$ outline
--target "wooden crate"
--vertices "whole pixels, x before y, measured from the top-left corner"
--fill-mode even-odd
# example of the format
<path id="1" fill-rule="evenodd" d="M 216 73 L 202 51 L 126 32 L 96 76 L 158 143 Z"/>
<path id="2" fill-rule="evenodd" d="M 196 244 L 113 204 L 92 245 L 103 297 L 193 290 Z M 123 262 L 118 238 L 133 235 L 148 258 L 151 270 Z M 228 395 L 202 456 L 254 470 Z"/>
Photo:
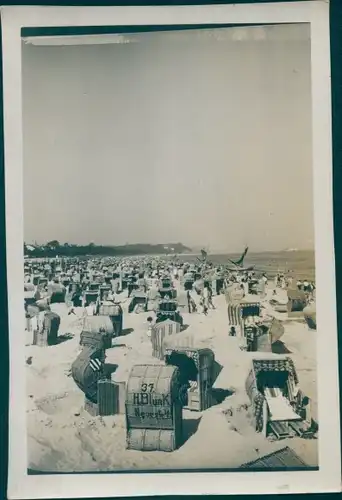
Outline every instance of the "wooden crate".
<path id="1" fill-rule="evenodd" d="M 141 432 L 142 430 L 167 431 L 174 433 L 173 444 L 173 450 L 181 445 L 183 437 L 182 426 L 182 405 L 180 400 L 181 386 L 180 374 L 178 368 L 174 366 L 152 365 L 134 365 L 131 371 L 127 385 L 125 410 L 126 409 L 127 444 L 128 448 L 144 450 L 160 450 L 160 441 L 153 437 L 157 433 L 151 433 Z M 132 438 L 132 431 L 133 436 L 141 435 L 146 437 L 143 440 Z M 133 431 L 137 429 L 141 431 L 139 434 Z"/>
<path id="2" fill-rule="evenodd" d="M 126 383 L 122 381 L 119 382 L 115 381 L 114 383 L 117 387 L 117 404 L 118 408 L 117 412 L 120 414 L 125 414 L 126 391 Z"/>
<path id="3" fill-rule="evenodd" d="M 98 415 L 104 416 L 113 415 L 119 413 L 118 409 L 118 405 L 119 399 L 118 400 L 119 392 L 119 386 L 110 380 L 99 380 L 97 389 L 98 391 L 97 399 L 98 411 Z"/>

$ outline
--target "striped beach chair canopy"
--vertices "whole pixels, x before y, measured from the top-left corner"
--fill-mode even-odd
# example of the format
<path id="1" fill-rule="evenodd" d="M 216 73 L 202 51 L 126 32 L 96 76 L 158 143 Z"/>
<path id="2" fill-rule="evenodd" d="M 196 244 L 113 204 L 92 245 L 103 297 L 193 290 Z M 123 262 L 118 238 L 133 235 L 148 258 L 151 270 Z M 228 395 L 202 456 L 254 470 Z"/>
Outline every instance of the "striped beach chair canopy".
<path id="1" fill-rule="evenodd" d="M 228 321 L 230 325 L 235 326 L 241 326 L 242 320 L 242 308 L 241 310 L 240 304 L 229 303 L 228 306 Z"/>
<path id="2" fill-rule="evenodd" d="M 241 325 L 243 319 L 250 316 L 254 317 L 260 315 L 261 306 L 259 302 L 242 302 L 238 303 L 228 303 L 228 320 L 230 325 L 236 326 Z"/>

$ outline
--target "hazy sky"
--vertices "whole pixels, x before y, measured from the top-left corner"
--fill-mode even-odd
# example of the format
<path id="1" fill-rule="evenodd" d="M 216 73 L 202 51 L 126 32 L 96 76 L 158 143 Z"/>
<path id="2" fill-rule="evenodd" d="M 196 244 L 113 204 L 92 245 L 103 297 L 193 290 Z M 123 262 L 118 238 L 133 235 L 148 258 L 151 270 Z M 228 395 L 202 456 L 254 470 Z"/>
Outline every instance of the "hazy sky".
<path id="1" fill-rule="evenodd" d="M 23 52 L 24 183 L 25 241 L 42 243 L 56 238 L 59 242 L 118 244 L 142 242 L 151 243 L 181 242 L 190 246 L 206 245 L 212 251 L 235 251 L 248 242 L 251 250 L 279 250 L 290 247 L 313 248 L 310 49 L 309 27 L 304 26 L 226 29 L 215 32 L 185 32 L 143 34 L 127 37 L 127 43 L 56 47 L 24 45 Z"/>

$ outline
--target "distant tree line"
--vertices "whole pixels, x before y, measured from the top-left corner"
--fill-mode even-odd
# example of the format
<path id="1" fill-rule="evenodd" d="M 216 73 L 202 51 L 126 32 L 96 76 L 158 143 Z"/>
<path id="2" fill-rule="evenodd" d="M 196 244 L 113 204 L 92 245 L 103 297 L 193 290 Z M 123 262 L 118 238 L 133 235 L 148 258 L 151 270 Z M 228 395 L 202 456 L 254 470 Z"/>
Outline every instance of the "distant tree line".
<path id="1" fill-rule="evenodd" d="M 157 254 L 165 254 L 191 252 L 191 249 L 185 246 L 181 243 L 159 244 L 154 245 L 148 244 L 130 244 L 118 246 L 111 246 L 95 245 L 93 242 L 86 245 L 79 245 L 67 243 L 62 244 L 56 240 L 52 240 L 43 245 L 31 245 L 24 243 L 24 254 L 33 257 L 39 258 L 61 256 L 65 257 L 86 256 L 121 256 Z"/>

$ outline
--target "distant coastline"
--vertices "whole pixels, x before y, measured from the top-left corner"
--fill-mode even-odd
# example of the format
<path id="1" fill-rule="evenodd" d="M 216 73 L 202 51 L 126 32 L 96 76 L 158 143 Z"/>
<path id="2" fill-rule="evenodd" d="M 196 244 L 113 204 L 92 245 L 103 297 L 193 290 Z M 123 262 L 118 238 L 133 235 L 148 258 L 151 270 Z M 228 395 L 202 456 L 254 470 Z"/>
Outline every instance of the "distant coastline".
<path id="1" fill-rule="evenodd" d="M 201 252 L 197 247 L 193 249 L 181 243 L 153 244 L 139 243 L 115 246 L 111 245 L 97 245 L 93 243 L 86 245 L 69 244 L 69 243 L 60 244 L 57 240 L 54 240 L 42 245 L 24 243 L 24 255 L 34 258 L 69 257 L 98 257 L 102 256 L 106 257 L 125 256 L 146 256 L 151 255 L 158 256 L 172 256 L 180 255 L 184 257 L 193 257 L 200 256 Z M 304 249 L 290 248 L 283 250 L 270 250 L 250 251 L 248 255 L 253 258 L 253 256 L 280 254 L 293 254 L 314 253 L 314 249 Z M 218 251 L 213 252 L 208 255 L 209 260 L 215 257 L 236 257 L 240 252 L 230 252 Z"/>
<path id="2" fill-rule="evenodd" d="M 68 243 L 61 244 L 57 240 L 53 240 L 42 245 L 34 244 L 34 245 L 24 243 L 24 256 L 40 258 L 63 257 L 102 256 L 106 257 L 125 256 L 154 255 L 184 254 L 186 252 L 191 252 L 192 249 L 180 243 L 152 244 L 139 243 L 116 246 L 104 245 L 97 245 L 93 243 L 86 245 L 79 245 Z"/>

